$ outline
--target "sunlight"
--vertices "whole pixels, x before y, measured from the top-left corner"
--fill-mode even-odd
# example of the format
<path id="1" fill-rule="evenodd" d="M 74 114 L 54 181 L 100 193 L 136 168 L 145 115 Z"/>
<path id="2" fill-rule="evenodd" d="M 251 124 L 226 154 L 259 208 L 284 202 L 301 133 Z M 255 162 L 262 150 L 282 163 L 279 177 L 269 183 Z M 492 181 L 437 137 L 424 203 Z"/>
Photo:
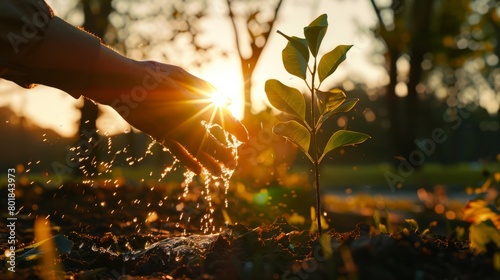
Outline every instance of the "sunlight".
<path id="1" fill-rule="evenodd" d="M 204 78 L 217 88 L 217 91 L 212 94 L 211 100 L 214 105 L 219 107 L 226 106 L 236 118 L 241 119 L 243 116 L 243 106 L 244 102 L 243 97 L 243 84 L 238 71 L 232 71 L 226 67 L 214 67 L 218 71 L 213 70 L 203 75 Z"/>
<path id="2" fill-rule="evenodd" d="M 230 97 L 229 97 L 224 93 L 219 91 L 215 91 L 211 96 L 211 101 L 214 106 L 215 104 L 215 107 L 219 107 L 230 106 L 232 103 L 232 101 Z"/>

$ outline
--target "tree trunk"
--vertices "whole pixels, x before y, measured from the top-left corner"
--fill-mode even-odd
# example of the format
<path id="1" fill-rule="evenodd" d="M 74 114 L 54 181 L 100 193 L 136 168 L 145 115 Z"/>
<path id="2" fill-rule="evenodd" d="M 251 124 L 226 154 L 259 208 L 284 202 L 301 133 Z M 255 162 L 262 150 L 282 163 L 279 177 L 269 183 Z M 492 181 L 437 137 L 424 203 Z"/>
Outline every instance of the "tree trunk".
<path id="1" fill-rule="evenodd" d="M 391 125 L 390 129 L 393 141 L 394 152 L 396 156 L 402 156 L 402 150 L 401 145 L 403 141 L 403 135 L 401 129 L 402 126 L 401 119 L 399 112 L 400 104 L 400 98 L 396 94 L 395 88 L 398 82 L 397 79 L 397 61 L 401 54 L 396 50 L 393 49 L 388 51 L 387 57 L 388 65 L 389 83 L 386 88 L 386 96 L 388 112 Z"/>
<path id="2" fill-rule="evenodd" d="M 409 77 L 407 85 L 408 90 L 408 94 L 405 99 L 406 124 L 402 129 L 404 132 L 402 156 L 409 157 L 412 151 L 416 149 L 415 141 L 418 136 L 418 130 L 421 124 L 419 120 L 421 116 L 421 101 L 418 96 L 417 85 L 421 82 L 423 70 L 422 63 L 424 59 L 424 55 L 428 52 L 429 46 L 430 22 L 434 0 L 420 0 L 414 2 L 412 9 L 412 31 L 411 29 L 412 38 L 409 51 L 410 57 L 410 68 Z"/>
<path id="3" fill-rule="evenodd" d="M 267 44 L 277 18 L 283 0 L 279 0 L 274 7 L 273 12 L 273 16 L 268 22 L 259 22 L 257 19 L 257 15 L 263 11 L 259 10 L 239 16 L 243 16 L 246 23 L 246 34 L 251 39 L 249 44 L 252 51 L 249 57 L 243 55 L 240 43 L 240 31 L 237 27 L 236 21 L 238 16 L 234 12 L 231 4 L 235 0 L 225 0 L 228 8 L 228 15 L 231 22 L 233 31 L 235 35 L 235 39 L 236 49 L 240 60 L 244 85 L 244 120 L 252 115 L 251 109 L 252 107 L 251 95 L 252 85 L 252 77 L 257 63 L 263 50 Z M 248 26 L 252 22 L 258 24 L 264 29 L 256 33 Z M 265 42 L 262 44 L 257 44 L 257 39 L 260 38 Z"/>
<path id="4" fill-rule="evenodd" d="M 75 175 L 79 176 L 90 177 L 97 175 L 98 152 L 99 144 L 99 136 L 97 132 L 96 123 L 99 112 L 97 105 L 87 99 L 84 99 L 84 104 L 80 107 L 81 115 L 79 126 L 79 139 L 77 145 L 77 158 L 74 160 L 78 160 L 79 164 L 74 171 Z"/>
<path id="5" fill-rule="evenodd" d="M 254 67 L 250 61 L 249 63 L 249 60 L 241 58 L 242 77 L 244 81 L 244 96 L 245 100 L 244 105 L 244 118 L 246 118 L 252 115 L 252 99 L 251 101 L 252 95 L 252 76 L 254 71 Z"/>
<path id="6" fill-rule="evenodd" d="M 80 163 L 78 167 L 75 171 L 76 175 L 82 175 L 85 177 L 91 177 L 97 175 L 98 152 L 99 146 L 98 140 L 99 136 L 97 132 L 96 122 L 99 112 L 97 105 L 88 99 L 84 99 L 84 103 L 80 108 L 81 114 L 81 118 L 79 126 L 79 137 L 77 151 L 79 151 L 79 159 Z M 101 38 L 103 38 L 109 25 L 108 17 L 112 10 L 111 0 L 102 0 L 98 1 L 82 0 L 84 16 L 84 23 L 83 28 Z M 82 146 L 81 143 L 89 143 L 91 148 L 87 150 L 88 145 Z"/>

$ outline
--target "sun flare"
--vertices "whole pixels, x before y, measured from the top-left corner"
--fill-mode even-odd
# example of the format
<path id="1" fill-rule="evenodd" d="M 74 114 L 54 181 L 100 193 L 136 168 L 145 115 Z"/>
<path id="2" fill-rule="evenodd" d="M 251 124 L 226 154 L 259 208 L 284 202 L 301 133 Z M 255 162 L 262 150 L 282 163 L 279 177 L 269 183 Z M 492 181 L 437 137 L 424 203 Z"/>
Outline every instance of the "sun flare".
<path id="1" fill-rule="evenodd" d="M 243 84 L 239 75 L 237 71 L 230 72 L 226 68 L 225 71 L 212 71 L 204 77 L 204 78 L 218 89 L 211 95 L 211 101 L 213 105 L 221 107 L 226 106 L 230 110 L 234 117 L 241 119 L 243 116 L 244 101 L 243 98 Z"/>
<path id="2" fill-rule="evenodd" d="M 213 92 L 210 99 L 211 99 L 212 104 L 218 107 L 230 106 L 232 103 L 232 101 L 230 97 L 229 97 L 224 93 L 217 90 L 218 91 Z"/>

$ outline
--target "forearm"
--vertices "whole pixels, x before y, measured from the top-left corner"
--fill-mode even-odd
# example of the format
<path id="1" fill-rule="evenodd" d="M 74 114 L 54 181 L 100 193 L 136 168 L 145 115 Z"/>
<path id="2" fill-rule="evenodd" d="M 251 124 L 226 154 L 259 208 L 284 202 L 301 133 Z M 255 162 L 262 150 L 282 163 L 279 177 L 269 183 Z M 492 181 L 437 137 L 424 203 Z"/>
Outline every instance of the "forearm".
<path id="1" fill-rule="evenodd" d="M 129 86 L 132 68 L 133 61 L 121 55 L 101 44 L 98 38 L 73 26 L 59 18 L 55 17 L 50 23 L 41 46 L 28 60 L 31 65 L 28 71 L 33 82 L 55 87 L 67 92 L 76 98 L 83 95 L 101 103 L 109 104 L 109 100 L 113 98 L 121 88 Z"/>
<path id="2" fill-rule="evenodd" d="M 121 88 L 130 87 L 132 82 L 131 77 L 132 67 L 137 63 L 121 55 L 101 44 L 100 39 L 78 28 L 51 14 L 50 8 L 42 1 L 36 2 L 19 2 L 8 1 L 0 3 L 2 19 L 0 26 L 1 33 L 0 42 L 0 77 L 11 80 L 26 88 L 33 84 L 42 84 L 63 90 L 77 98 L 83 95 L 101 103 L 109 104 L 114 97 Z"/>
<path id="3" fill-rule="evenodd" d="M 77 98 L 84 93 L 92 77 L 92 71 L 95 66 L 99 56 L 100 43 L 99 39 L 73 26 L 57 17 L 54 17 L 49 24 L 42 42 L 39 47 L 22 58 L 21 63 L 30 80 L 34 83 L 42 84 L 63 90 Z"/>

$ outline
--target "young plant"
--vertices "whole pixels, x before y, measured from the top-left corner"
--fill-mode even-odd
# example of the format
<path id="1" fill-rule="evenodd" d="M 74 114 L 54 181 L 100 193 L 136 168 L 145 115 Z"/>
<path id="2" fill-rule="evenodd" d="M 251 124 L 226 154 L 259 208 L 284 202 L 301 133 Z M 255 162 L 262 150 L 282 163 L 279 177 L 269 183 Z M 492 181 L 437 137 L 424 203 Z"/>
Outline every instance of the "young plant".
<path id="1" fill-rule="evenodd" d="M 307 86 L 311 95 L 311 107 L 306 109 L 306 102 L 304 97 L 298 89 L 287 86 L 275 79 L 266 80 L 265 90 L 270 103 L 277 109 L 293 117 L 292 120 L 276 124 L 273 128 L 274 133 L 287 139 L 295 145 L 303 152 L 313 165 L 314 176 L 313 183 L 316 193 L 316 219 L 320 236 L 322 228 L 321 223 L 320 178 L 320 165 L 326 154 L 337 148 L 344 146 L 359 144 L 371 137 L 362 133 L 346 130 L 339 130 L 332 134 L 324 148 L 320 149 L 317 143 L 317 135 L 325 121 L 337 114 L 350 111 L 357 103 L 358 99 L 347 99 L 345 93 L 339 89 L 324 91 L 319 89 L 322 83 L 335 72 L 338 67 L 346 58 L 346 54 L 352 46 L 348 45 L 340 45 L 322 56 L 318 63 L 318 51 L 328 28 L 327 15 L 323 14 L 309 24 L 304 30 L 305 38 L 291 37 L 277 31 L 289 41 L 282 52 L 282 58 L 285 69 L 291 74 L 303 80 Z M 306 119 L 306 111 L 309 111 L 310 119 Z M 312 65 L 309 64 L 312 55 Z"/>

